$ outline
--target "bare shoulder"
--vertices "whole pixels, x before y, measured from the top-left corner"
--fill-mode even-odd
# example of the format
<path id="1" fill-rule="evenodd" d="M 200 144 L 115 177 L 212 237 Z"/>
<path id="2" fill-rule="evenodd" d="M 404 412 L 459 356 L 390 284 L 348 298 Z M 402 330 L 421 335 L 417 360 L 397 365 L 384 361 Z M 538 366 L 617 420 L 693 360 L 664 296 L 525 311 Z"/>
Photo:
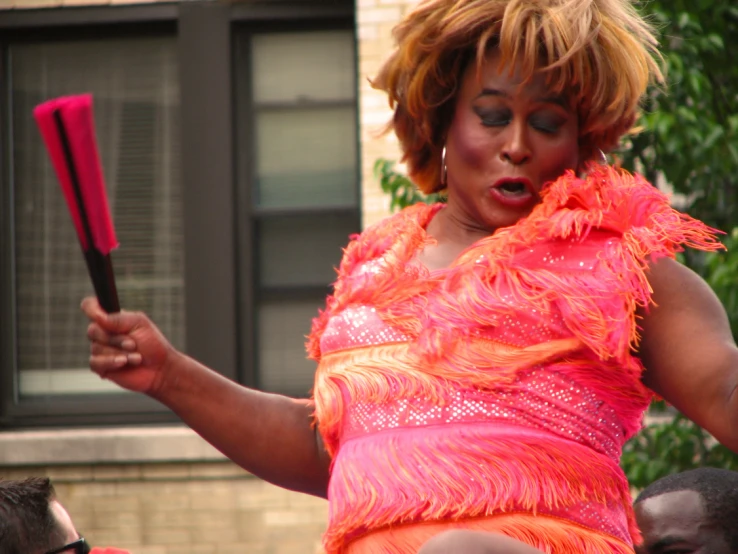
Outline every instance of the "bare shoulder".
<path id="1" fill-rule="evenodd" d="M 674 330 L 678 327 L 703 324 L 708 319 L 713 330 L 719 330 L 727 337 L 731 336 L 725 311 L 716 295 L 705 281 L 693 270 L 670 258 L 663 258 L 651 264 L 646 276 L 652 289 L 652 303 L 648 306 L 639 308 L 644 338 L 648 338 L 649 332 Z"/>

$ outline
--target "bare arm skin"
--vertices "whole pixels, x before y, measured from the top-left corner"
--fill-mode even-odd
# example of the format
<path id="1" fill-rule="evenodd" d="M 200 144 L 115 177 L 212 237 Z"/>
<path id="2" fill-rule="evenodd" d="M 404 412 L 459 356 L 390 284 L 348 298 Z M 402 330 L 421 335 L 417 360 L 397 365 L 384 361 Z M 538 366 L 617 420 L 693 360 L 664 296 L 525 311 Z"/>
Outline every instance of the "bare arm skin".
<path id="1" fill-rule="evenodd" d="M 511 538 L 494 533 L 463 530 L 453 530 L 439 534 L 424 544 L 417 554 L 537 554 L 542 554 L 542 551 Z"/>
<path id="2" fill-rule="evenodd" d="M 653 299 L 656 305 L 641 311 L 642 337 L 639 354 L 646 368 L 643 379 L 646 385 L 733 451 L 738 453 L 738 349 L 733 339 L 725 311 L 715 294 L 699 276 L 686 267 L 671 259 L 662 259 L 652 265 L 648 277 L 653 290 Z"/>
<path id="3" fill-rule="evenodd" d="M 82 308 L 91 321 L 88 332 L 91 343 L 90 367 L 99 375 L 127 389 L 147 394 L 170 408 L 189 426 L 234 462 L 263 479 L 282 487 L 326 498 L 330 461 L 312 424 L 313 407 L 310 402 L 248 389 L 233 382 L 174 349 L 145 314 L 125 311 L 109 315 L 102 311 L 94 297 L 83 300 Z"/>

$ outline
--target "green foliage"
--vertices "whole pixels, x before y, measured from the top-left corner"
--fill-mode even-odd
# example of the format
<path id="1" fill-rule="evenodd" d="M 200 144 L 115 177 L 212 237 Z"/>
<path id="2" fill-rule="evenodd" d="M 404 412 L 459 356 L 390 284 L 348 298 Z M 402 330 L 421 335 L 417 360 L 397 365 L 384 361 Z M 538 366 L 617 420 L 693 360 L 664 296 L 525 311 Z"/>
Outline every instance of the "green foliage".
<path id="1" fill-rule="evenodd" d="M 720 467 L 727 469 L 738 470 L 738 456 L 712 439 L 709 435 L 678 412 L 675 417 L 666 417 L 662 422 L 649 425 L 644 429 L 625 446 L 621 462 L 631 486 L 641 489 L 658 479 L 667 475 L 702 466 Z"/>
<path id="2" fill-rule="evenodd" d="M 662 90 L 653 90 L 647 100 L 640 123 L 644 131 L 633 138 L 621 154 L 625 167 L 640 171 L 653 183 L 660 174 L 687 200 L 686 211 L 716 228 L 729 229 L 735 224 L 738 206 L 738 65 L 734 61 L 738 55 L 735 42 L 729 39 L 738 32 L 738 6 L 727 0 L 652 0 L 644 8 L 658 27 L 667 70 L 667 86 Z M 738 456 L 716 442 L 699 427 L 677 412 L 675 417 L 648 426 L 625 446 L 622 465 L 632 485 L 642 487 L 663 476 L 699 466 L 712 466 L 738 470 Z M 686 252 L 682 261 L 699 273 L 713 289 L 724 305 L 729 316 L 734 336 L 738 336 L 738 227 L 723 240 L 729 251 L 711 254 Z"/>
<path id="3" fill-rule="evenodd" d="M 395 169 L 395 163 L 385 159 L 378 159 L 374 165 L 374 174 L 379 179 L 382 191 L 390 195 L 390 208 L 392 212 L 420 202 L 432 204 L 440 201 L 444 201 L 444 197 L 438 194 L 434 194 L 426 195 L 420 192 L 408 177 Z"/>
<path id="4" fill-rule="evenodd" d="M 633 137 L 621 154 L 625 166 L 640 171 L 653 183 L 660 172 L 677 192 L 687 196 L 690 214 L 717 228 L 730 229 L 735 223 L 735 215 L 738 211 L 738 93 L 738 43 L 732 39 L 738 32 L 738 4 L 730 0 L 652 0 L 645 4 L 644 10 L 658 28 L 666 66 L 667 85 L 660 90 L 655 88 L 648 96 L 640 122 L 645 131 Z"/>

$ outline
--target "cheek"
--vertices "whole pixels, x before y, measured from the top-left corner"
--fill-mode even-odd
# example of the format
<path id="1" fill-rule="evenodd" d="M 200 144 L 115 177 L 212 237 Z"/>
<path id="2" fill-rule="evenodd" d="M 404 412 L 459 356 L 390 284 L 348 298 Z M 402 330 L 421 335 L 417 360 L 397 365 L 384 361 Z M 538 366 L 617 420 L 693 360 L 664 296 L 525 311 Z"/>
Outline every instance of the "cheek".
<path id="1" fill-rule="evenodd" d="M 542 157 L 542 171 L 550 177 L 558 177 L 565 171 L 569 169 L 576 169 L 579 164 L 579 152 L 578 141 L 569 138 L 552 144 L 547 144 L 542 150 L 544 153 Z"/>
<path id="2" fill-rule="evenodd" d="M 456 122 L 449 130 L 447 141 L 447 153 L 448 159 L 456 171 L 466 171 L 483 169 L 489 163 L 494 147 L 490 142 L 490 138 L 484 131 L 482 125 L 477 125 L 463 117 L 457 116 Z"/>

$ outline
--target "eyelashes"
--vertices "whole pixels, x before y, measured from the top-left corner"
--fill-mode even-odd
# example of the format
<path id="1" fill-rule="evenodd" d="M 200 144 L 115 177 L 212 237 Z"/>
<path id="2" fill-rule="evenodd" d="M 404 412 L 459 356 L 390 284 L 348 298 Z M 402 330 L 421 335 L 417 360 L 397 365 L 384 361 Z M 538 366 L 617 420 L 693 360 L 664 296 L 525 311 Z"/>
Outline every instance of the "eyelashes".
<path id="1" fill-rule="evenodd" d="M 528 119 L 528 123 L 536 130 L 546 134 L 553 134 L 559 131 L 564 123 L 560 117 L 551 114 L 541 113 L 534 113 Z M 474 109 L 482 124 L 486 127 L 504 127 L 510 124 L 513 119 L 513 113 L 509 110 L 493 110 L 491 111 L 478 109 Z"/>

